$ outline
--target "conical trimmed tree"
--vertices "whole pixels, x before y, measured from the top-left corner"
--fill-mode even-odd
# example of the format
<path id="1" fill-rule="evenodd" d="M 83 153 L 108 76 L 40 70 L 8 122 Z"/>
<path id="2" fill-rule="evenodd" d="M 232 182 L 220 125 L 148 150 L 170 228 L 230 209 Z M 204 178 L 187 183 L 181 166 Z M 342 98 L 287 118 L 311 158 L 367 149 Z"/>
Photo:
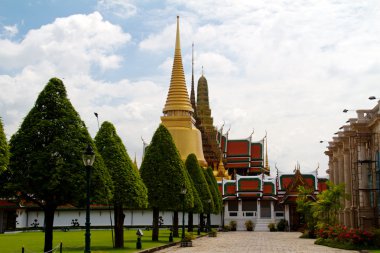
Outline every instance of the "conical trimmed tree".
<path id="1" fill-rule="evenodd" d="M 0 118 L 0 174 L 6 170 L 9 162 L 9 148 L 4 131 L 3 125 L 1 117 Z"/>
<path id="2" fill-rule="evenodd" d="M 197 158 L 195 154 L 190 154 L 187 158 L 185 163 L 188 171 L 193 181 L 195 187 L 200 198 L 203 209 L 201 210 L 194 211 L 195 213 L 200 212 L 198 213 L 206 212 L 206 213 L 210 212 L 209 208 L 211 207 L 211 202 L 208 201 L 213 199 L 208 185 L 204 174 L 202 171 L 203 170 L 200 166 Z M 189 228 L 189 231 L 192 231 L 193 222 L 193 212 L 192 212 L 190 213 L 189 214 L 189 220 L 188 224 Z"/>
<path id="3" fill-rule="evenodd" d="M 124 248 L 124 220 L 125 216 L 123 212 L 123 208 L 146 208 L 148 204 L 147 194 L 147 190 L 138 172 L 135 168 L 120 137 L 118 136 L 115 128 L 112 123 L 105 121 L 102 125 L 95 138 L 95 141 L 97 148 L 102 156 L 106 166 L 112 177 L 114 189 L 113 196 L 114 214 L 115 228 L 114 226 L 115 236 L 115 248 Z"/>
<path id="4" fill-rule="evenodd" d="M 210 192 L 212 197 L 212 202 L 211 200 L 212 206 L 211 204 L 210 208 L 207 213 L 207 227 L 210 228 L 211 226 L 211 218 L 210 214 L 213 213 L 217 214 L 220 210 L 220 205 L 218 204 L 220 200 L 219 199 L 218 189 L 216 188 L 214 182 L 215 178 L 212 173 L 212 171 L 210 167 L 206 168 L 208 169 L 203 169 L 204 174 L 209 187 Z M 211 170 L 211 174 L 210 176 L 209 170 Z"/>
<path id="5" fill-rule="evenodd" d="M 218 185 L 216 179 L 213 174 L 213 171 L 211 167 L 208 167 L 205 171 L 207 174 L 213 187 L 215 194 L 214 199 L 213 197 L 214 203 L 214 208 L 215 208 L 213 213 L 216 214 L 220 213 L 222 210 L 223 205 L 222 202 L 222 196 L 220 191 L 219 190 Z"/>
<path id="6" fill-rule="evenodd" d="M 148 190 L 148 198 L 150 207 L 153 209 L 153 225 L 152 240 L 157 242 L 159 233 L 158 226 L 159 211 L 162 210 L 172 210 L 170 211 L 182 210 L 183 201 L 185 201 L 185 206 L 190 209 L 194 204 L 194 198 L 192 194 L 192 186 L 186 175 L 184 164 L 175 145 L 172 137 L 168 130 L 162 125 L 160 125 L 154 134 L 150 145 L 146 148 L 146 152 L 140 169 L 141 176 Z M 184 188 L 188 190 L 184 197 L 180 191 Z"/>
<path id="7" fill-rule="evenodd" d="M 100 203 L 111 196 L 112 181 L 101 157 L 98 153 L 85 125 L 67 97 L 66 90 L 62 81 L 57 78 L 52 78 L 39 95 L 34 106 L 25 118 L 17 132 L 13 135 L 10 141 L 10 149 L 11 155 L 9 166 L 11 177 L 7 187 L 13 191 L 14 195 L 38 205 L 43 209 L 45 216 L 45 237 L 44 252 L 52 250 L 54 213 L 58 206 L 68 204 L 76 206 L 84 206 L 86 198 L 86 172 L 82 159 L 83 152 L 88 144 L 92 146 L 96 156 L 91 175 L 91 200 Z"/>

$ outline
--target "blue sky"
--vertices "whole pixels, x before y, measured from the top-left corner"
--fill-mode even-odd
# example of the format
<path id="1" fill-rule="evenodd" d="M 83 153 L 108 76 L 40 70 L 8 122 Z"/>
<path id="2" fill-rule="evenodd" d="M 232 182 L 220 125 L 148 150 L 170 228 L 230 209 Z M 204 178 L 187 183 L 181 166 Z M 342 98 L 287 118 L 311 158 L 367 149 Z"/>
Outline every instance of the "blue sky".
<path id="1" fill-rule="evenodd" d="M 174 47 L 176 15 L 180 15 L 181 44 L 186 80 L 189 88 L 191 77 L 191 43 L 195 43 L 195 80 L 200 77 L 202 65 L 209 85 L 210 102 L 215 125 L 219 127 L 225 122 L 231 129 L 230 138 L 247 138 L 255 128 L 253 140 L 259 140 L 268 132 L 270 165 L 285 171 L 292 171 L 298 160 L 303 171 L 313 171 L 320 163 L 321 175 L 327 168 L 327 158 L 323 153 L 326 147 L 318 140 L 330 140 L 347 119 L 355 116 L 355 112 L 342 113 L 343 109 L 362 109 L 375 107 L 375 102 L 367 100 L 370 95 L 380 96 L 380 1 L 364 1 L 242 0 L 238 1 L 224 0 L 172 0 L 162 1 L 112 0 L 42 1 L 2 0 L 0 4 L 0 112 L 8 139 L 15 132 L 34 103 L 38 94 L 51 77 L 55 76 L 63 79 L 71 101 L 87 125 L 92 136 L 96 135 L 97 125 L 93 112 L 98 112 L 101 121 L 107 120 L 114 123 L 131 156 L 141 160 L 142 147 L 141 136 L 148 142 L 159 123 L 169 86 Z"/>

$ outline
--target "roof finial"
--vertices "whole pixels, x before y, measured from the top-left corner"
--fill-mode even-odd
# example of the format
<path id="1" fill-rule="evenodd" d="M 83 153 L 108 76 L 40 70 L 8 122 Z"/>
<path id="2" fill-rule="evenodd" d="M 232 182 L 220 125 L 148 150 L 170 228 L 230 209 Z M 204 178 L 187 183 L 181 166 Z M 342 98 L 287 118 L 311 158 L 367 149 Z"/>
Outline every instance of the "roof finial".
<path id="1" fill-rule="evenodd" d="M 202 77 L 204 75 L 204 71 L 203 66 L 202 64 Z"/>

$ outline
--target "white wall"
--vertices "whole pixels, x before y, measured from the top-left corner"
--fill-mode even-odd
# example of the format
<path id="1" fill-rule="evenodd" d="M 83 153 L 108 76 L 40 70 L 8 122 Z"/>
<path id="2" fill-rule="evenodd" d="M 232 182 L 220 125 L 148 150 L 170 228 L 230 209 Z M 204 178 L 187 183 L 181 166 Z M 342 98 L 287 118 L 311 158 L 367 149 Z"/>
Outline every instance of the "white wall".
<path id="1" fill-rule="evenodd" d="M 54 222 L 54 226 L 65 226 L 70 227 L 73 219 L 77 219 L 81 227 L 85 225 L 85 210 L 79 210 L 57 210 L 55 213 Z M 152 210 L 124 210 L 125 217 L 124 224 L 126 226 L 152 226 Z M 35 218 L 39 224 L 39 227 L 42 227 L 44 223 L 44 215 L 43 211 L 27 211 L 24 209 L 17 210 L 16 228 L 25 228 L 32 227 Z M 101 210 L 95 209 L 97 210 L 91 210 L 90 216 L 91 226 L 110 226 L 110 210 Z M 164 221 L 164 225 L 172 225 L 173 212 L 168 211 L 159 212 Z M 221 215 L 211 215 L 211 221 L 212 225 L 221 225 Z M 193 214 L 193 224 L 197 225 L 199 221 L 199 214 Z M 179 224 L 182 225 L 182 213 L 179 211 Z M 112 224 L 114 224 L 113 215 L 113 210 L 111 210 L 111 214 Z M 185 224 L 187 224 L 187 220 L 188 218 L 187 213 L 185 213 Z"/>

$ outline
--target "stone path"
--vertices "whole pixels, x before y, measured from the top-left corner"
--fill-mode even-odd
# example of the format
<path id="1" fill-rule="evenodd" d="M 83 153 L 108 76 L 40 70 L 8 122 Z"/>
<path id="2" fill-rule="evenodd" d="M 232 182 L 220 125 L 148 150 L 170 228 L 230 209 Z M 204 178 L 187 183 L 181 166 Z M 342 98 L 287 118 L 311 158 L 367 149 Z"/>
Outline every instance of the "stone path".
<path id="1" fill-rule="evenodd" d="M 336 249 L 318 245 L 315 245 L 313 239 L 301 239 L 298 237 L 302 234 L 296 232 L 225 232 L 223 233 L 218 233 L 217 238 L 204 237 L 194 240 L 193 241 L 193 247 L 182 247 L 176 246 L 157 251 L 158 253 L 173 252 L 184 253 L 188 252 L 205 253 L 217 253 L 222 252 L 235 253 L 314 253 L 312 252 L 321 253 L 329 253 L 358 252 L 356 251 L 352 251 Z"/>

